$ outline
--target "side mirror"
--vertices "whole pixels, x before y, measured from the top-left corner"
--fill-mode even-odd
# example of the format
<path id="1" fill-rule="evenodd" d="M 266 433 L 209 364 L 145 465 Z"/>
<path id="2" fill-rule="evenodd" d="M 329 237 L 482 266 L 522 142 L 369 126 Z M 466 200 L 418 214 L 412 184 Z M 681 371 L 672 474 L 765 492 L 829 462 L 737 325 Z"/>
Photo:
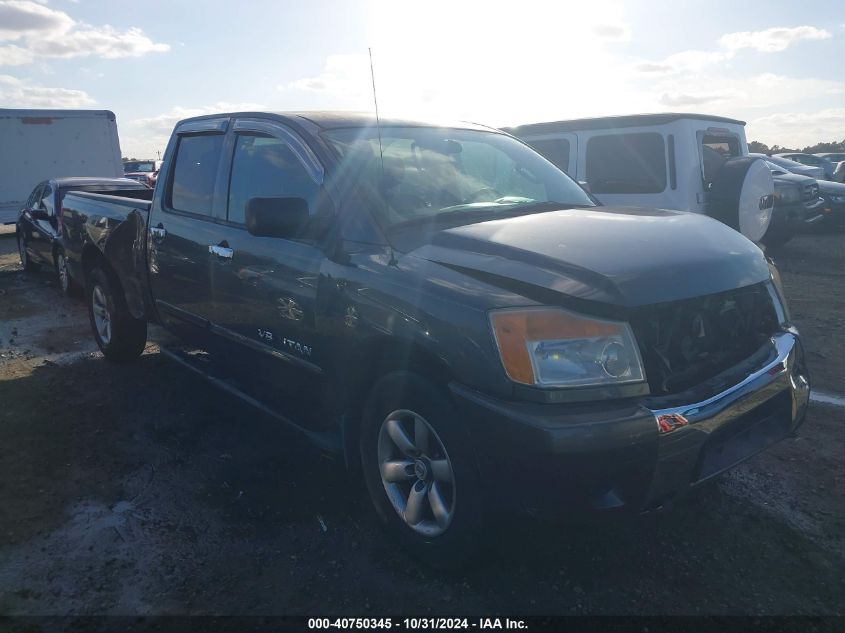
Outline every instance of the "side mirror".
<path id="1" fill-rule="evenodd" d="M 275 197 L 267 198 L 255 197 L 248 200 L 245 210 L 245 217 L 246 227 L 250 234 L 262 237 L 277 237 L 284 238 L 291 237 L 298 233 L 308 221 L 309 217 L 308 203 L 305 199 L 296 197 Z"/>
<path id="2" fill-rule="evenodd" d="M 578 181 L 578 183 L 584 191 L 588 192 L 586 193 L 591 193 L 590 184 L 586 181 Z"/>
<path id="3" fill-rule="evenodd" d="M 33 220 L 42 220 L 46 221 L 50 219 L 49 213 L 46 209 L 42 208 L 30 209 L 30 215 Z"/>

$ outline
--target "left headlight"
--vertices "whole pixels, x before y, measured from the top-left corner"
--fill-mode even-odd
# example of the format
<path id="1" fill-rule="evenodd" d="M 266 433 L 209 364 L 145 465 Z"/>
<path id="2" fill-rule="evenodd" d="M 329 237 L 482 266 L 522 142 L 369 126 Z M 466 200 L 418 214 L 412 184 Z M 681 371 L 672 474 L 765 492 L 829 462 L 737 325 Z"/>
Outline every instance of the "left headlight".
<path id="1" fill-rule="evenodd" d="M 490 313 L 491 326 L 506 373 L 514 382 L 543 387 L 600 386 L 644 381 L 644 372 L 638 348 L 628 323 L 597 319 L 576 314 L 562 309 L 541 307 L 497 310 Z"/>

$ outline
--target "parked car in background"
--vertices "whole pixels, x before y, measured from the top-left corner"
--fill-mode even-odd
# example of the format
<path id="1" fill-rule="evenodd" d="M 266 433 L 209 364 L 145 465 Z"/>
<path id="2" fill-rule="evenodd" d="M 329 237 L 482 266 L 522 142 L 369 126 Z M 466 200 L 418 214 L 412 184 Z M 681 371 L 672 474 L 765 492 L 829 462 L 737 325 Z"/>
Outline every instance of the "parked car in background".
<path id="1" fill-rule="evenodd" d="M 835 164 L 835 168 L 833 178 L 832 180 L 839 183 L 845 182 L 845 152 L 834 152 L 832 153 L 816 153 L 814 155 L 825 159 Z"/>
<path id="2" fill-rule="evenodd" d="M 772 175 L 763 162 L 749 157 L 743 121 L 710 115 L 681 113 L 617 116 L 527 124 L 504 130 L 523 140 L 558 167 L 580 182 L 603 204 L 679 210 L 706 214 L 722 221 L 756 242 L 765 236 L 771 216 L 774 190 Z"/>
<path id="3" fill-rule="evenodd" d="M 801 340 L 789 317 L 775 268 L 755 244 L 720 222 L 690 212 L 598 206 L 571 178 L 509 134 L 469 123 L 449 126 L 342 113 L 249 113 L 207 115 L 178 123 L 166 150 L 162 182 L 149 201 L 87 193 L 70 193 L 64 205 L 77 230 L 68 236 L 67 251 L 85 279 L 93 336 L 107 360 L 128 361 L 143 353 L 149 320 L 164 324 L 169 334 L 161 353 L 304 433 L 321 447 L 344 455 L 354 474 L 363 477 L 376 514 L 407 551 L 438 565 L 457 565 L 481 539 L 502 509 L 654 511 L 796 431 L 805 417 L 810 390 Z"/>
<path id="4" fill-rule="evenodd" d="M 66 294 L 73 294 L 78 287 L 77 281 L 69 276 L 64 249 L 61 242 L 63 227 L 62 203 L 65 197 L 70 191 L 119 192 L 139 190 L 149 190 L 147 186 L 133 180 L 121 178 L 91 178 L 67 177 L 46 180 L 36 185 L 18 215 L 16 233 L 21 263 L 24 269 L 30 271 L 38 269 L 43 265 L 53 268 L 56 272 L 61 291 Z"/>
<path id="5" fill-rule="evenodd" d="M 106 110 L 58 110 L 0 109 L 0 224 L 10 224 L 16 222 L 21 208 L 36 185 L 58 174 L 82 177 L 122 177 L 123 171 L 115 115 Z"/>
<path id="6" fill-rule="evenodd" d="M 161 160 L 143 160 L 141 161 L 135 160 L 133 161 L 124 161 L 123 167 L 124 169 L 124 176 L 143 183 L 150 187 L 154 187 L 157 180 L 161 164 Z"/>
<path id="7" fill-rule="evenodd" d="M 817 180 L 789 172 L 771 162 L 766 162 L 772 172 L 775 186 L 775 200 L 770 228 L 763 241 L 768 247 L 777 247 L 783 245 L 804 229 L 822 220 L 822 209 L 824 201 L 819 194 L 819 184 Z"/>
<path id="8" fill-rule="evenodd" d="M 760 153 L 752 153 L 748 155 L 767 161 L 788 172 L 819 180 L 824 180 L 824 170 L 820 167 L 805 165 L 776 155 L 772 156 Z"/>
<path id="9" fill-rule="evenodd" d="M 779 153 L 772 156 L 790 160 L 801 164 L 807 166 L 818 168 L 822 170 L 823 174 L 822 178 L 826 180 L 833 180 L 834 174 L 836 170 L 836 164 L 824 158 L 812 154 L 795 152 L 793 153 Z"/>
<path id="10" fill-rule="evenodd" d="M 841 226 L 845 226 L 845 184 L 833 182 L 823 181 L 819 183 L 820 194 L 824 201 L 821 211 L 825 220 L 825 224 Z"/>

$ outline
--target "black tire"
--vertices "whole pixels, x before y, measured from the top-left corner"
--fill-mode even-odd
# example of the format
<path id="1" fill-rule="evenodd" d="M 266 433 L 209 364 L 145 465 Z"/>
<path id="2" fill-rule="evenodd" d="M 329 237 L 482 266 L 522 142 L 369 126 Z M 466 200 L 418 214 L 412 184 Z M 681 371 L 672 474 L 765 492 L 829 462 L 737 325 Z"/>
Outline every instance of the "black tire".
<path id="1" fill-rule="evenodd" d="M 140 356 L 145 348 L 147 335 L 147 324 L 145 320 L 134 318 L 129 312 L 118 281 L 103 269 L 95 268 L 90 273 L 87 288 L 87 298 L 89 318 L 94 336 L 98 346 L 107 359 L 116 362 L 127 362 Z M 101 311 L 105 308 L 105 314 Z"/>
<path id="2" fill-rule="evenodd" d="M 63 250 L 57 249 L 54 259 L 54 268 L 59 289 L 62 294 L 68 297 L 77 297 L 81 295 L 81 288 L 71 277 L 67 266 L 67 262 Z"/>
<path id="3" fill-rule="evenodd" d="M 772 230 L 771 227 L 762 240 L 762 243 L 768 248 L 766 249 L 775 250 L 781 248 L 793 238 L 794 234 L 785 230 Z"/>
<path id="4" fill-rule="evenodd" d="M 446 391 L 421 375 L 408 371 L 396 371 L 382 377 L 372 388 L 364 409 L 359 438 L 362 470 L 369 495 L 377 514 L 385 528 L 400 544 L 403 549 L 432 567 L 443 569 L 453 569 L 464 565 L 478 552 L 482 543 L 480 530 L 484 517 L 483 490 L 468 435 Z M 448 455 L 454 487 L 450 498 L 453 503 L 450 522 L 442 533 L 435 535 L 422 534 L 408 525 L 391 502 L 382 479 L 379 455 L 382 425 L 390 414 L 399 410 L 412 411 L 422 416 L 435 433 L 435 438 Z M 411 486 L 423 483 L 418 481 Z"/>
<path id="5" fill-rule="evenodd" d="M 19 258 L 24 271 L 29 272 L 35 272 L 40 270 L 40 265 L 32 261 L 27 249 L 27 244 L 26 239 L 23 233 L 18 232 L 17 240 L 18 242 Z"/>
<path id="6" fill-rule="evenodd" d="M 774 184 L 771 174 L 764 161 L 755 157 L 742 156 L 728 159 L 714 176 L 710 191 L 710 201 L 708 205 L 708 215 L 735 229 L 755 241 L 762 241 L 771 222 L 771 210 L 774 200 Z M 768 222 L 762 227 L 755 221 L 749 221 L 764 216 L 768 208 Z M 761 191 L 761 181 L 765 181 L 765 191 Z"/>

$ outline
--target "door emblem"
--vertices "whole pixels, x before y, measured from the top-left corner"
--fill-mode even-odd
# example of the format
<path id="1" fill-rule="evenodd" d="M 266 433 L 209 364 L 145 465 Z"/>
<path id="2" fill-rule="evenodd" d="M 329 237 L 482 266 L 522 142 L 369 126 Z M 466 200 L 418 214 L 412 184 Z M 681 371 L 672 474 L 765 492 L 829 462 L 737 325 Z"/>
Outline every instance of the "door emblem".
<path id="1" fill-rule="evenodd" d="M 351 305 L 346 308 L 344 320 L 346 326 L 353 329 L 357 326 L 359 317 L 355 306 Z"/>
<path id="2" fill-rule="evenodd" d="M 278 299 L 277 306 L 279 313 L 283 318 L 295 321 L 299 321 L 303 319 L 304 314 L 298 303 L 292 297 L 283 297 Z"/>

